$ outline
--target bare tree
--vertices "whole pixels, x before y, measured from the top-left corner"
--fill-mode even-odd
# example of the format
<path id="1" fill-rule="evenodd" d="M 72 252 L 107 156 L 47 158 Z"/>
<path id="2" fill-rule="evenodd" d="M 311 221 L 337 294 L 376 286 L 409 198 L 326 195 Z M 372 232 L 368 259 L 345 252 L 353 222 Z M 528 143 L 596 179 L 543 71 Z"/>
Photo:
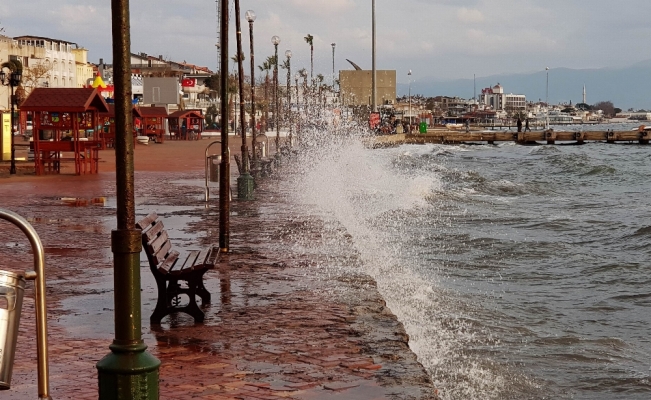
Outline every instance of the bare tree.
<path id="1" fill-rule="evenodd" d="M 45 62 L 41 62 L 29 67 L 23 69 L 23 82 L 26 89 L 27 94 L 31 93 L 34 88 L 43 86 L 44 81 L 48 81 L 51 75 L 52 67 L 50 63 Z"/>
<path id="2" fill-rule="evenodd" d="M 603 114 L 607 116 L 611 116 L 615 115 L 615 109 L 614 104 L 610 101 L 602 101 L 593 105 L 592 108 L 594 110 L 600 110 L 604 113 Z"/>

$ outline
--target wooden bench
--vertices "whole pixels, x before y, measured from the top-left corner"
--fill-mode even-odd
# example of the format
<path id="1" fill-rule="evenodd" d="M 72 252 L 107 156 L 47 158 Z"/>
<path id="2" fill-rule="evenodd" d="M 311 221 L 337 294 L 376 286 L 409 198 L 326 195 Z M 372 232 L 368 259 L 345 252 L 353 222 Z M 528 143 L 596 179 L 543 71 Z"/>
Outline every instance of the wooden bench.
<path id="1" fill-rule="evenodd" d="M 212 246 L 206 249 L 189 251 L 185 257 L 181 257 L 179 252 L 172 249 L 172 244 L 161 220 L 156 213 L 151 213 L 137 223 L 136 227 L 142 230 L 142 243 L 149 262 L 150 268 L 156 280 L 158 291 L 158 300 L 150 319 L 151 324 L 160 324 L 161 320 L 167 315 L 174 312 L 184 312 L 195 318 L 195 322 L 200 323 L 204 321 L 204 313 L 196 303 L 196 295 L 202 299 L 202 306 L 210 303 L 212 297 L 203 285 L 203 276 L 208 270 L 213 269 L 219 256 L 219 246 Z M 181 295 L 188 296 L 188 301 L 186 305 L 181 305 Z"/>

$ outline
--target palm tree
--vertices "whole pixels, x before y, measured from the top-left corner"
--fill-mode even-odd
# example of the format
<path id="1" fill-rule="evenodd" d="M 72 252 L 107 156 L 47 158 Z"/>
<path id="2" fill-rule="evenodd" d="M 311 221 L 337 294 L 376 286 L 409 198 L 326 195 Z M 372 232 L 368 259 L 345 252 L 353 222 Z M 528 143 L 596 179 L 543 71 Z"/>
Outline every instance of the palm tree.
<path id="1" fill-rule="evenodd" d="M 269 76 L 269 72 L 272 70 L 273 66 L 269 59 L 275 58 L 273 56 L 266 59 L 261 66 L 257 66 L 262 72 L 266 73 L 264 88 L 264 115 L 265 113 L 264 122 L 264 131 L 268 130 L 267 129 L 268 113 L 268 94 Z"/>
<path id="2" fill-rule="evenodd" d="M 313 41 L 314 37 L 310 34 L 307 34 L 306 38 L 305 36 L 304 38 L 306 42 L 306 43 L 310 45 L 311 55 L 311 71 L 310 76 L 312 80 L 313 78 Z"/>

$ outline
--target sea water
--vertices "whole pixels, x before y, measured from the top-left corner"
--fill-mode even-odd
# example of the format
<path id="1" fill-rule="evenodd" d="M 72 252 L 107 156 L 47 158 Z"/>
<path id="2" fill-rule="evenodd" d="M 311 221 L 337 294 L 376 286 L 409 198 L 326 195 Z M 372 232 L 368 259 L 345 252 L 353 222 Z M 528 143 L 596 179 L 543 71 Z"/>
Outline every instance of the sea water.
<path id="1" fill-rule="evenodd" d="M 439 389 L 442 399 L 651 399 L 651 206 L 651 145 L 593 143 L 572 146 L 556 145 L 523 146 L 510 143 L 494 145 L 406 145 L 385 149 L 368 149 L 355 135 L 343 137 L 330 134 L 310 143 L 284 170 L 283 191 L 304 217 L 319 218 L 327 229 L 338 231 L 351 243 L 349 257 L 334 257 L 325 268 L 356 269 L 373 277 L 390 310 L 400 319 L 410 337 L 409 344 Z M 337 252 L 336 246 L 314 240 L 305 251 L 313 254 Z"/>

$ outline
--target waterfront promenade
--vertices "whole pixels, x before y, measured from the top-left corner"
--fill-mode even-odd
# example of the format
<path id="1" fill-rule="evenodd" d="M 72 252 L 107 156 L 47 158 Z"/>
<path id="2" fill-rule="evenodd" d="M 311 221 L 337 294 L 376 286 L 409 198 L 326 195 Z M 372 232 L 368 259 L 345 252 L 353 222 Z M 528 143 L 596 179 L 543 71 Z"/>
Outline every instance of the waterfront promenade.
<path id="1" fill-rule="evenodd" d="M 206 275 L 206 288 L 213 294 L 204 325 L 197 325 L 186 315 L 165 318 L 160 327 L 150 327 L 149 318 L 156 300 L 156 288 L 143 252 L 141 256 L 143 337 L 151 353 L 161 360 L 160 391 L 161 399 L 436 399 L 436 392 L 424 370 L 408 347 L 408 338 L 401 325 L 384 304 L 372 280 L 363 274 L 320 270 L 316 257 L 295 253 L 287 243 L 287 233 L 299 228 L 301 240 L 319 240 L 319 223 L 295 220 L 271 178 L 262 181 L 256 192 L 257 200 L 249 202 L 232 201 L 230 253 L 222 257 L 218 267 Z M 113 334 L 113 287 L 110 230 L 115 228 L 115 161 L 113 149 L 100 152 L 99 174 L 77 176 L 70 174 L 43 176 L 24 175 L 0 177 L 0 206 L 26 217 L 39 234 L 45 248 L 49 331 L 51 392 L 53 399 L 97 399 L 96 362 L 108 353 Z M 204 204 L 204 151 L 210 140 L 167 142 L 163 144 L 137 145 L 135 151 L 136 185 L 136 214 L 142 216 L 154 210 L 162 216 L 175 246 L 186 249 L 199 248 L 218 241 L 218 199 Z M 2 399 L 31 399 L 36 397 L 36 363 L 33 283 L 28 282 L 11 390 L 2 393 Z M 0 232 L 2 269 L 31 269 L 32 261 L 28 242 L 18 229 L 8 224 Z M 237 154 L 240 144 L 239 137 L 231 137 L 231 151 Z M 238 173 L 233 160 L 231 171 L 233 187 Z"/>

